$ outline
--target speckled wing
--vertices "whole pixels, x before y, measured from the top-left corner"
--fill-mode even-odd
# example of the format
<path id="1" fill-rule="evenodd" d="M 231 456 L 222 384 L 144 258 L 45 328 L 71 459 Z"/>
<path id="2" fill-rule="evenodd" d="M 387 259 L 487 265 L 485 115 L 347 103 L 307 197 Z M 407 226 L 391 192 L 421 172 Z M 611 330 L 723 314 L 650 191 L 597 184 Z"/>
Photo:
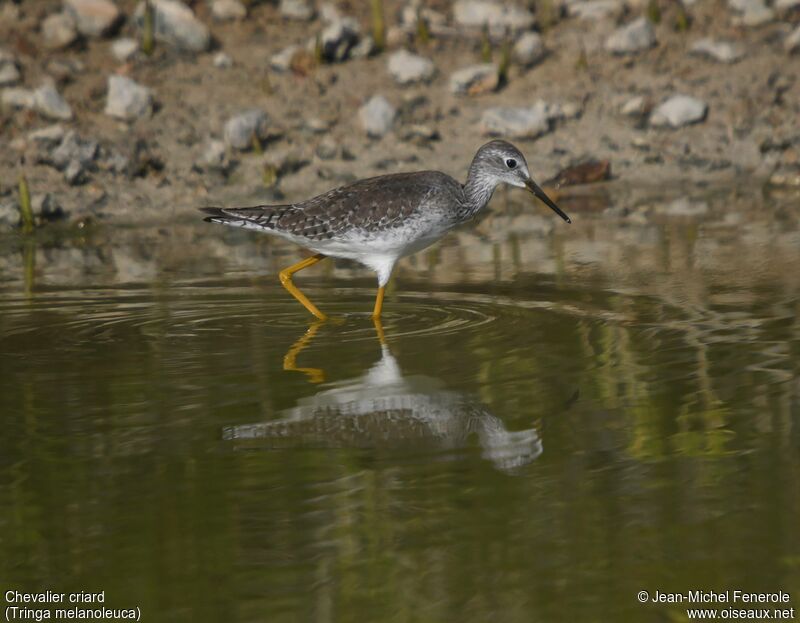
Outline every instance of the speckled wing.
<path id="1" fill-rule="evenodd" d="M 209 216 L 206 220 L 249 228 L 263 229 L 311 240 L 326 240 L 343 236 L 352 230 L 366 233 L 389 230 L 400 225 L 423 210 L 451 211 L 463 196 L 461 185 L 447 175 L 438 172 L 424 171 L 380 176 L 359 181 L 347 186 L 338 188 L 298 204 L 239 208 L 203 208 Z"/>

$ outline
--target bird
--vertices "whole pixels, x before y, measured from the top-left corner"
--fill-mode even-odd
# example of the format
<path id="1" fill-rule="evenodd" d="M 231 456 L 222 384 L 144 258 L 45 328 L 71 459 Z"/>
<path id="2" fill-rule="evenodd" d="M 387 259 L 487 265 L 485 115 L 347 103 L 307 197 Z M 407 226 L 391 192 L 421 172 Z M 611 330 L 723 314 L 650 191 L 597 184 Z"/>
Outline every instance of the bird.
<path id="1" fill-rule="evenodd" d="M 423 171 L 388 174 L 360 180 L 298 203 L 225 208 L 219 207 L 199 208 L 206 214 L 205 221 L 273 234 L 311 250 L 315 254 L 279 272 L 280 282 L 309 312 L 322 321 L 328 317 L 293 284 L 293 275 L 327 257 L 354 259 L 377 273 L 378 287 L 372 314 L 372 319 L 379 322 L 382 312 L 385 289 L 397 260 L 430 246 L 455 227 L 470 220 L 487 206 L 497 186 L 503 184 L 526 188 L 569 224 L 570 219 L 547 195 L 531 177 L 526 159 L 518 148 L 505 140 L 492 140 L 478 149 L 469 167 L 466 183 L 462 184 L 452 177 L 439 171 Z"/>

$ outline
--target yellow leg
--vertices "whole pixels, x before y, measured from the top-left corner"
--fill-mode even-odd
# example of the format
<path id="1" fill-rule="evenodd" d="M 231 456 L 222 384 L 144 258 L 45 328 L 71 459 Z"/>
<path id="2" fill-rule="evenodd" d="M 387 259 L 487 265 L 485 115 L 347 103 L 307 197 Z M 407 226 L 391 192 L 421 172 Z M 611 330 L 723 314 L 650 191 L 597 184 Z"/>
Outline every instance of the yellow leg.
<path id="1" fill-rule="evenodd" d="M 382 347 L 386 345 L 385 335 L 383 327 L 381 320 L 379 316 L 377 317 L 373 316 L 373 320 L 376 331 L 377 337 Z"/>
<path id="2" fill-rule="evenodd" d="M 383 301 L 385 290 L 385 286 L 379 287 L 375 302 L 374 308 L 372 316 L 373 319 L 380 319 L 381 314 L 382 310 Z"/>
<path id="3" fill-rule="evenodd" d="M 307 375 L 312 383 L 322 383 L 325 379 L 324 370 L 317 368 L 305 368 L 297 367 L 296 362 L 296 358 L 311 341 L 320 328 L 324 324 L 324 320 L 317 320 L 312 323 L 304 335 L 293 344 L 284 356 L 283 367 L 284 371 L 294 371 L 301 372 Z"/>
<path id="4" fill-rule="evenodd" d="M 283 286 L 311 313 L 320 320 L 326 320 L 326 316 L 292 283 L 292 275 L 301 270 L 317 263 L 327 256 L 321 254 L 317 254 L 287 268 L 279 272 L 280 280 Z"/>

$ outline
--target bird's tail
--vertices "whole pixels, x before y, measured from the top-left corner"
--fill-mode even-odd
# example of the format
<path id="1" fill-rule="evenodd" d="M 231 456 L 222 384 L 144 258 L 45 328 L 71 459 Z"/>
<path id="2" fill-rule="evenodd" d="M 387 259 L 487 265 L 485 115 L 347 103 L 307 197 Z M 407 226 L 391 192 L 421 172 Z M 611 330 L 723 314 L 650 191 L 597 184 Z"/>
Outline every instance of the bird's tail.
<path id="1" fill-rule="evenodd" d="M 204 207 L 199 210 L 207 215 L 204 221 L 209 222 L 220 223 L 226 225 L 251 229 L 266 230 L 274 230 L 279 229 L 279 219 L 289 211 L 294 210 L 293 206 L 281 205 L 263 205 L 252 207 L 234 208 Z"/>

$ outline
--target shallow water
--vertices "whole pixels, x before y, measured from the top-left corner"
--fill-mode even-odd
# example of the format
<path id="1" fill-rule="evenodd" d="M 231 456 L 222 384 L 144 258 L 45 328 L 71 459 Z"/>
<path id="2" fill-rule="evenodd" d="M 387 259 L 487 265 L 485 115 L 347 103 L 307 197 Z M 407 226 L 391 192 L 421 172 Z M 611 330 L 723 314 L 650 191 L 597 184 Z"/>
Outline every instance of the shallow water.
<path id="1" fill-rule="evenodd" d="M 7 590 L 106 591 L 106 607 L 141 607 L 143 620 L 196 621 L 686 621 L 686 605 L 638 603 L 637 592 L 704 590 L 788 591 L 796 608 L 800 594 L 800 451 L 799 352 L 800 230 L 796 198 L 701 193 L 690 198 L 623 197 L 601 212 L 579 199 L 565 205 L 576 223 L 569 228 L 539 209 L 496 200 L 494 215 L 402 264 L 385 303 L 384 342 L 368 317 L 375 289 L 370 274 L 348 263 L 323 264 L 300 275 L 296 281 L 334 321 L 318 325 L 276 284 L 275 271 L 300 257 L 295 249 L 262 236 L 191 223 L 151 229 L 120 228 L 27 243 L 8 237 L 0 253 L 0 571 Z"/>

